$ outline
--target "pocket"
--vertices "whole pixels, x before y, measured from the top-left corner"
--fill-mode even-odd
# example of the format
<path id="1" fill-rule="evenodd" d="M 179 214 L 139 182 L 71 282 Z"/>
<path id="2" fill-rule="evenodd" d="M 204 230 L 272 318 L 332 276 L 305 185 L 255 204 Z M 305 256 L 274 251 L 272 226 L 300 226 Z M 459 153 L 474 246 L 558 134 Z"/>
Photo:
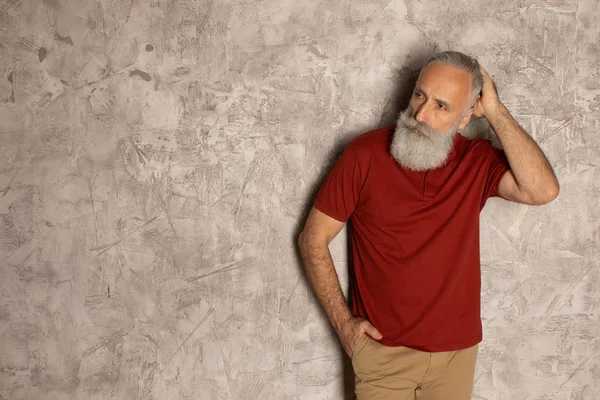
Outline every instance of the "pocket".
<path id="1" fill-rule="evenodd" d="M 355 359 L 358 354 L 365 348 L 367 344 L 370 339 L 368 335 L 364 334 L 362 334 L 358 339 L 353 352 L 352 359 Z"/>

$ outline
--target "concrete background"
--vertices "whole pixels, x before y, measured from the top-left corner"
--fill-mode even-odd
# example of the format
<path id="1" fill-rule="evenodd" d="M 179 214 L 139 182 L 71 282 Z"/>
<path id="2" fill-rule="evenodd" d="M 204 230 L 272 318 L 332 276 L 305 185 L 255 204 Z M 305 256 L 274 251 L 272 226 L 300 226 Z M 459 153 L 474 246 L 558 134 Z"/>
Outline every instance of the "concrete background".
<path id="1" fill-rule="evenodd" d="M 423 60 L 437 50 L 455 49 L 474 55 L 496 80 L 502 101 L 545 150 L 562 184 L 560 197 L 548 206 L 532 207 L 491 199 L 482 213 L 483 310 L 484 328 L 473 398 L 487 400 L 551 399 L 594 400 L 600 398 L 600 248 L 600 55 L 597 0 L 524 0 L 492 1 L 346 0 L 302 1 L 280 0 L 85 1 L 67 0 L 0 0 L 0 399 L 349 399 L 348 365 L 303 276 L 294 242 L 318 186 L 343 146 L 356 135 L 393 122 L 412 89 L 410 83 Z M 345 236 L 339 235 L 331 247 L 343 282 L 347 278 Z"/>

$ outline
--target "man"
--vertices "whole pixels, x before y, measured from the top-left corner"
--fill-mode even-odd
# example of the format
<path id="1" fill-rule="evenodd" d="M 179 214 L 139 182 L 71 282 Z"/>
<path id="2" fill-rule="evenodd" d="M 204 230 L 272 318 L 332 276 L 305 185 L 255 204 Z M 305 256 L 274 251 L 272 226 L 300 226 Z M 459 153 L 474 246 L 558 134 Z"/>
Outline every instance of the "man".
<path id="1" fill-rule="evenodd" d="M 299 241 L 307 276 L 353 364 L 358 399 L 469 400 L 471 395 L 478 343 L 482 340 L 480 300 L 479 214 L 489 196 L 497 196 L 512 201 L 532 205 L 546 204 L 558 196 L 559 186 L 551 167 L 539 147 L 511 116 L 499 99 L 493 81 L 474 59 L 458 52 L 443 52 L 432 57 L 422 69 L 407 110 L 401 113 L 395 126 L 371 131 L 356 138 L 348 145 L 320 189 Z M 354 285 L 351 293 L 352 311 L 348 307 L 343 296 L 328 246 L 349 218 L 352 223 L 352 246 L 354 266 Z M 472 116 L 485 117 L 498 136 L 505 151 L 496 149 L 486 140 L 470 140 L 457 133 L 468 124 Z"/>

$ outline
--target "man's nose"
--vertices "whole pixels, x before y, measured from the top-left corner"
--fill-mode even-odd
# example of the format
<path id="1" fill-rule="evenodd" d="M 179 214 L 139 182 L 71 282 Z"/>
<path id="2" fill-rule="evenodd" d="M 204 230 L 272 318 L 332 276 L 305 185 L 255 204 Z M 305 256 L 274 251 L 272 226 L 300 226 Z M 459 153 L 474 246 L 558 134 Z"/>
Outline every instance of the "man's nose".
<path id="1" fill-rule="evenodd" d="M 415 118 L 418 122 L 422 123 L 426 122 L 427 118 L 427 111 L 428 105 L 427 107 L 427 102 L 424 102 L 418 107 L 416 111 Z"/>

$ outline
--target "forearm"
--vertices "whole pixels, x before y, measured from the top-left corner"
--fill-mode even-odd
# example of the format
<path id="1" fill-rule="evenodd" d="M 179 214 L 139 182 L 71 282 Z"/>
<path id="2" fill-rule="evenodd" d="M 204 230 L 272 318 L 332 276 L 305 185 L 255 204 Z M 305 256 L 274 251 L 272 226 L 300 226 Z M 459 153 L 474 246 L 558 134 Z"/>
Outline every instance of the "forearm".
<path id="1" fill-rule="evenodd" d="M 310 234 L 301 234 L 299 241 L 300 249 L 303 260 L 306 273 L 312 287 L 316 295 L 327 314 L 330 321 L 338 333 L 341 331 L 342 327 L 352 316 L 342 292 L 337 273 L 336 273 L 330 251 L 327 244 L 317 242 L 311 239 Z"/>
<path id="2" fill-rule="evenodd" d="M 540 148 L 535 142 L 514 119 L 504 105 L 498 102 L 497 106 L 490 112 L 485 115 L 490 124 L 498 136 L 510 165 L 511 171 L 520 190 L 535 199 L 550 196 L 553 192 L 558 190 L 558 182 L 550 164 Z"/>

